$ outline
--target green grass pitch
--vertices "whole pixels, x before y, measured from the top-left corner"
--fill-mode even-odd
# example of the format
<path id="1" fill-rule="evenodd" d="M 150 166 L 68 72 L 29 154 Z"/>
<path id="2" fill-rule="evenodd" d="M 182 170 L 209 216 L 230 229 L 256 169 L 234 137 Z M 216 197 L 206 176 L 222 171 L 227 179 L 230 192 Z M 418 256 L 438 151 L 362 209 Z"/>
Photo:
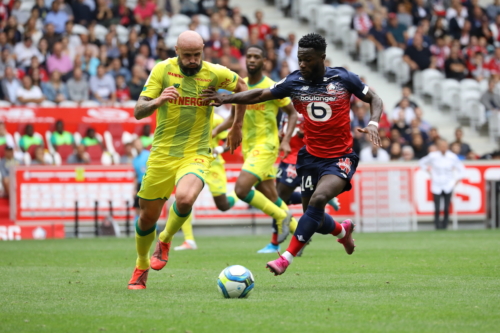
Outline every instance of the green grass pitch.
<path id="1" fill-rule="evenodd" d="M 500 332 L 500 231 L 480 231 L 356 234 L 357 248 L 353 256 L 348 256 L 334 238 L 317 235 L 302 258 L 297 258 L 284 275 L 276 277 L 264 269 L 265 263 L 277 256 L 254 253 L 268 241 L 268 237 L 198 237 L 198 251 L 171 252 L 170 260 L 164 271 L 150 271 L 147 290 L 130 291 L 126 289 L 135 261 L 134 239 L 97 239 L 0 242 L 0 332 L 228 332 Z M 223 299 L 217 290 L 216 279 L 222 269 L 231 264 L 241 264 L 250 269 L 255 276 L 256 286 L 248 299 Z M 176 237 L 174 245 L 180 244 L 182 237 Z"/>

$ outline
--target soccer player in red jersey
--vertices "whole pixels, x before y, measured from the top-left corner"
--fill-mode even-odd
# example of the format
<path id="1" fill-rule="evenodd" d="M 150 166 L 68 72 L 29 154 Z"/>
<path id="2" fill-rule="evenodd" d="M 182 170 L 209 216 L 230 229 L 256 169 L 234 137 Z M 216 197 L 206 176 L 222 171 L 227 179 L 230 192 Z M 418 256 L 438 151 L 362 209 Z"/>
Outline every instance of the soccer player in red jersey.
<path id="1" fill-rule="evenodd" d="M 320 34 L 312 33 L 304 36 L 300 39 L 298 52 L 299 70 L 292 73 L 269 89 L 255 89 L 230 95 L 221 95 L 216 93 L 215 89 L 206 89 L 202 95 L 207 101 L 212 99 L 211 105 L 234 104 L 253 104 L 278 98 L 291 97 L 296 110 L 304 116 L 304 135 L 306 144 L 299 152 L 297 162 L 297 171 L 301 181 L 301 191 L 304 214 L 299 221 L 298 226 L 285 253 L 277 259 L 267 263 L 267 267 L 276 275 L 283 274 L 298 253 L 305 245 L 315 232 L 327 235 L 331 234 L 338 238 L 338 242 L 342 244 L 349 255 L 353 253 L 355 245 L 352 236 L 355 226 L 349 219 L 340 224 L 324 211 L 326 203 L 341 193 L 351 189 L 351 180 L 358 164 L 359 159 L 352 147 L 353 140 L 350 127 L 350 98 L 352 93 L 361 100 L 370 104 L 371 120 L 366 127 L 357 131 L 365 133 L 373 144 L 381 147 L 381 141 L 378 132 L 378 124 L 383 111 L 383 101 L 354 74 L 341 67 L 325 67 L 324 63 L 326 48 L 326 41 Z"/>

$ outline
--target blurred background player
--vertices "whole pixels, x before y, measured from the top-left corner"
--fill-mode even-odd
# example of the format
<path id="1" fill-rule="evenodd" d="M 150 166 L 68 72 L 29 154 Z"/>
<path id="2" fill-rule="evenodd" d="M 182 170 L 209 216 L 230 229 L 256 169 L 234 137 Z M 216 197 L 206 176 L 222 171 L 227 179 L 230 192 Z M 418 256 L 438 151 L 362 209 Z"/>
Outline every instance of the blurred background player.
<path id="1" fill-rule="evenodd" d="M 278 196 L 274 182 L 276 174 L 274 164 L 280 151 L 286 156 L 290 153 L 290 141 L 296 122 L 297 114 L 289 98 L 283 98 L 249 106 L 246 111 L 243 126 L 243 136 L 242 147 L 244 162 L 239 176 L 235 185 L 235 192 L 238 198 L 259 209 L 276 221 L 277 234 L 273 234 L 277 242 L 282 241 L 286 238 L 291 228 L 295 230 L 296 220 L 291 223 L 292 217 L 287 206 Z M 266 56 L 265 50 L 259 46 L 254 45 L 249 47 L 246 53 L 246 64 L 248 75 L 244 80 L 248 86 L 249 90 L 267 88 L 276 83 L 262 73 Z M 277 115 L 280 107 L 288 115 L 291 126 L 285 134 L 280 145 L 278 134 Z M 233 112 L 221 125 L 214 129 L 214 134 L 217 134 L 231 126 L 234 116 Z"/>
<path id="2" fill-rule="evenodd" d="M 135 172 L 136 178 L 136 190 L 138 194 L 142 185 L 142 180 L 146 171 L 148 158 L 149 158 L 150 152 L 145 149 L 140 138 L 138 138 L 133 141 L 132 146 L 136 149 L 137 155 L 133 158 L 132 163 Z M 133 207 L 135 208 L 136 212 L 136 218 L 138 218 L 140 214 L 139 196 L 135 195 Z"/>
<path id="3" fill-rule="evenodd" d="M 361 100 L 370 104 L 371 120 L 366 127 L 357 131 L 367 134 L 369 140 L 380 146 L 381 142 L 378 132 L 378 125 L 383 109 L 381 99 L 354 74 L 340 67 L 325 67 L 324 62 L 326 55 L 326 41 L 320 34 L 312 33 L 304 36 L 300 39 L 298 52 L 299 70 L 291 73 L 287 77 L 270 88 L 249 90 L 245 92 L 229 95 L 219 95 L 212 89 L 205 90 L 203 96 L 212 101 L 211 105 L 219 105 L 224 103 L 243 104 L 254 104 L 280 98 L 291 97 L 295 107 L 304 117 L 304 130 L 306 145 L 298 152 L 297 169 L 301 182 L 301 191 L 304 214 L 300 219 L 297 228 L 285 253 L 277 259 L 267 263 L 267 267 L 276 275 L 282 275 L 315 232 L 327 235 L 334 235 L 344 247 L 347 254 L 353 254 L 355 246 L 352 237 L 354 225 L 350 219 L 341 224 L 333 220 L 331 216 L 325 213 L 325 207 L 329 201 L 344 191 L 349 191 L 352 186 L 350 182 L 355 172 L 359 159 L 352 148 L 353 142 L 350 126 L 350 99 L 353 94 Z"/>
<path id="4" fill-rule="evenodd" d="M 276 185 L 278 196 L 288 205 L 302 204 L 302 200 L 300 191 L 294 191 L 300 186 L 301 180 L 297 175 L 296 166 L 298 152 L 305 144 L 303 139 L 304 135 L 303 130 L 303 116 L 298 113 L 298 120 L 290 142 L 290 146 L 291 150 L 290 154 L 281 160 L 277 172 L 276 181 L 277 179 Z M 274 253 L 280 251 L 280 247 L 274 235 L 273 236 L 270 243 L 257 252 L 260 253 Z M 330 205 L 337 211 L 341 208 L 337 198 L 334 198 L 327 203 Z M 282 129 L 286 129 L 288 123 L 286 117 L 284 119 Z M 273 235 L 276 231 L 276 227 L 273 223 Z M 301 256 L 303 251 L 300 251 L 296 256 Z"/>
<path id="5" fill-rule="evenodd" d="M 142 119 L 151 115 L 157 110 L 157 125 L 151 150 L 141 188 L 138 194 L 141 211 L 136 223 L 136 249 L 138 255 L 134 271 L 128 285 L 128 289 L 145 289 L 150 267 L 160 271 L 167 263 L 172 238 L 190 216 L 193 204 L 204 186 L 206 176 L 212 160 L 211 137 L 213 108 L 203 101 L 199 93 L 210 86 L 236 92 L 247 90 L 245 82 L 235 73 L 221 66 L 202 61 L 204 43 L 200 35 L 192 31 L 185 31 L 179 35 L 175 48 L 178 56 L 162 61 L 155 65 L 143 89 L 134 111 L 135 119 Z M 176 187 L 176 200 L 169 209 L 168 219 L 165 228 L 160 234 L 153 255 L 149 258 L 150 247 L 156 238 L 156 224 L 165 203 Z M 232 153 L 241 142 L 241 130 L 245 106 L 237 106 L 235 112 L 234 123 L 228 137 L 228 143 Z"/>
<path id="6" fill-rule="evenodd" d="M 215 203 L 218 209 L 222 211 L 226 211 L 233 207 L 238 199 L 234 192 L 226 196 L 227 188 L 227 182 L 226 171 L 224 166 L 225 162 L 221 154 L 228 150 L 228 148 L 225 144 L 219 145 L 220 142 L 226 140 L 228 132 L 227 131 L 223 131 L 212 138 L 212 146 L 214 159 L 211 164 L 208 175 L 206 176 L 205 180 L 213 197 Z M 197 249 L 192 228 L 192 217 L 190 217 L 182 226 L 185 241 L 182 245 L 175 247 L 174 250 L 193 250 Z M 225 120 L 219 115 L 214 113 L 212 124 L 214 129 Z"/>

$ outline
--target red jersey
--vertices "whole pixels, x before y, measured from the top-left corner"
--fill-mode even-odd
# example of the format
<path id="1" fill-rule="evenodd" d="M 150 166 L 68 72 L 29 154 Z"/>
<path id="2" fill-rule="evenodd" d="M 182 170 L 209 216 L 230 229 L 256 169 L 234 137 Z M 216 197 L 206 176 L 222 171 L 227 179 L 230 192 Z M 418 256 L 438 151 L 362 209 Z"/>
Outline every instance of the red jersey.
<path id="1" fill-rule="evenodd" d="M 340 67 L 327 67 L 323 79 L 313 82 L 305 80 L 298 71 L 293 72 L 284 79 L 274 85 L 271 89 L 272 94 L 278 99 L 286 97 L 291 97 L 295 109 L 304 116 L 304 134 L 307 150 L 311 155 L 322 158 L 337 158 L 353 152 L 352 147 L 353 141 L 350 124 L 350 99 L 352 94 L 359 98 L 363 99 L 369 89 L 359 78 L 356 74 L 350 72 Z"/>

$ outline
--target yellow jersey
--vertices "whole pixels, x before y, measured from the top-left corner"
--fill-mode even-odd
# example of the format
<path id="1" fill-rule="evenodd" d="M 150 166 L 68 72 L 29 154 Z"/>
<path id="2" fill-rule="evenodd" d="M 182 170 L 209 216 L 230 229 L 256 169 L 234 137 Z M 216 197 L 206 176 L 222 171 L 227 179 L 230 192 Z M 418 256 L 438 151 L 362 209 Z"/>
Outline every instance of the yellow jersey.
<path id="1" fill-rule="evenodd" d="M 161 160 L 170 156 L 180 158 L 191 155 L 197 155 L 212 156 L 211 137 L 212 128 L 213 108 L 199 96 L 203 90 L 211 86 L 217 90 L 222 88 L 233 92 L 238 82 L 238 75 L 225 67 L 203 61 L 201 70 L 197 74 L 189 76 L 183 73 L 178 64 L 178 57 L 167 59 L 155 65 L 144 86 L 141 96 L 145 96 L 153 99 L 159 97 L 163 90 L 168 87 L 173 86 L 177 89 L 180 95 L 179 99 L 168 101 L 157 110 L 156 121 L 156 127 L 149 161 Z"/>
<path id="2" fill-rule="evenodd" d="M 220 141 L 226 139 L 228 135 L 228 131 L 226 130 L 221 132 L 216 136 L 217 137 L 212 138 L 212 142 L 211 147 L 213 149 L 218 146 Z M 212 127 L 214 128 L 224 122 L 224 118 L 223 118 L 219 115 L 214 113 L 212 123 Z M 226 162 L 225 161 L 222 156 L 218 154 L 215 160 L 216 161 L 222 164 Z"/>
<path id="3" fill-rule="evenodd" d="M 242 134 L 242 145 L 243 153 L 246 154 L 252 150 L 257 146 L 265 145 L 269 147 L 269 149 L 276 149 L 279 147 L 278 128 L 276 119 L 279 108 L 286 106 L 292 102 L 287 96 L 286 98 L 273 100 L 251 105 L 247 105 L 243 123 Z M 248 84 L 248 78 L 244 79 L 250 89 L 264 89 L 269 88 L 276 83 L 265 75 L 261 81 L 254 85 Z"/>

